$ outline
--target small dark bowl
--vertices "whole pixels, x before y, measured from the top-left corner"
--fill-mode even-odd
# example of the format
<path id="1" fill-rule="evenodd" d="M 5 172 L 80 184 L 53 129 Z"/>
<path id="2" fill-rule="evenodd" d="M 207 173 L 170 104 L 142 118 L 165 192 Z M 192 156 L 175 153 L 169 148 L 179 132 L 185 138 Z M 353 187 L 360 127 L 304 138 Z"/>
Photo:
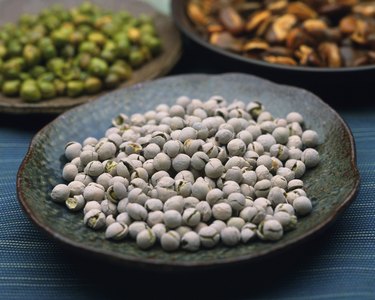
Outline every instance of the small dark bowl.
<path id="1" fill-rule="evenodd" d="M 199 47 L 202 54 L 206 53 L 215 63 L 220 65 L 225 71 L 233 71 L 254 74 L 271 80 L 279 83 L 292 85 L 302 87 L 314 92 L 326 100 L 326 95 L 332 95 L 332 92 L 336 92 L 343 96 L 348 97 L 348 93 L 353 95 L 353 98 L 358 98 L 358 94 L 362 97 L 370 94 L 370 87 L 374 83 L 375 65 L 371 65 L 356 67 L 345 67 L 339 68 L 317 67 L 291 66 L 270 63 L 255 59 L 247 58 L 212 45 L 202 37 L 188 17 L 186 7 L 189 0 L 173 0 L 171 3 L 172 16 L 176 25 L 183 34 L 186 41 L 193 42 L 194 45 Z M 341 101 L 340 98 L 335 101 Z M 352 92 L 355 88 L 355 93 Z"/>

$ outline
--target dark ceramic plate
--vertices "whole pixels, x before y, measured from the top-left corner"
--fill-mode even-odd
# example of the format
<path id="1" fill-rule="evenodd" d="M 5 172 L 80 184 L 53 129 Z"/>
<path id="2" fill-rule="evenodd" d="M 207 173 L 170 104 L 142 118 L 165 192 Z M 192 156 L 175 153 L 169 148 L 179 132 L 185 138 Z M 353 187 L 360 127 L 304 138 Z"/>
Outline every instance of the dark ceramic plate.
<path id="1" fill-rule="evenodd" d="M 114 92 L 64 113 L 38 133 L 34 138 L 18 173 L 17 182 L 18 197 L 30 218 L 40 227 L 56 239 L 82 252 L 87 252 L 103 258 L 125 264 L 156 269 L 216 267 L 264 258 L 290 248 L 320 232 L 335 220 L 355 197 L 359 183 L 354 142 L 349 128 L 335 111 L 314 95 L 302 89 L 280 85 L 249 75 L 231 73 L 220 75 L 186 75 L 169 77 L 137 85 Z M 283 239 L 275 243 L 256 242 L 232 248 L 219 246 L 211 250 L 202 250 L 196 253 L 187 253 L 182 251 L 167 253 L 156 247 L 148 251 L 139 250 L 133 241 L 116 243 L 105 240 L 103 232 L 95 232 L 82 225 L 82 213 L 73 214 L 50 200 L 49 194 L 54 185 L 62 182 L 61 175 L 63 161 L 61 157 L 65 144 L 71 140 L 81 141 L 88 136 L 102 137 L 106 129 L 110 126 L 112 118 L 123 112 L 128 114 L 150 110 L 160 103 L 172 104 L 181 95 L 204 99 L 214 95 L 222 95 L 229 100 L 240 99 L 247 101 L 257 99 L 265 104 L 267 109 L 277 117 L 284 117 L 289 111 L 297 111 L 303 114 L 307 128 L 315 128 L 324 142 L 318 149 L 321 155 L 321 164 L 304 177 L 306 189 L 313 201 L 313 210 L 312 214 L 300 220 L 298 228 L 286 234 Z"/>
<path id="2" fill-rule="evenodd" d="M 177 62 L 181 55 L 181 39 L 178 31 L 172 21 L 169 17 L 158 12 L 150 5 L 141 1 L 133 0 L 120 1 L 116 0 L 109 0 L 105 1 L 93 0 L 92 2 L 113 11 L 124 10 L 129 11 L 132 15 L 137 16 L 144 13 L 153 17 L 157 31 L 163 43 L 164 51 L 158 56 L 140 68 L 134 71 L 131 79 L 123 83 L 120 87 L 125 87 L 146 80 L 148 80 L 162 76 L 168 73 Z M 46 100 L 36 103 L 27 103 L 18 98 L 12 98 L 6 97 L 0 94 L 0 112 L 20 114 L 39 113 L 60 113 L 88 101 L 92 100 L 94 96 L 82 96 L 77 98 L 63 97 Z M 0 2 L 0 26 L 5 23 L 10 22 L 15 22 L 22 13 L 38 13 L 44 8 L 56 3 L 60 3 L 66 7 L 73 7 L 84 0 L 66 0 L 62 1 L 50 0 L 35 0 L 31 1 L 17 0 L 4 0 Z M 102 92 L 101 95 L 105 94 L 107 92 Z"/>
<path id="3" fill-rule="evenodd" d="M 223 68 L 228 71 L 232 71 L 248 73 L 264 77 L 279 83 L 288 84 L 305 88 L 312 90 L 321 94 L 326 94 L 327 90 L 332 90 L 337 92 L 347 89 L 351 93 L 353 88 L 356 87 L 361 90 L 365 89 L 370 93 L 370 88 L 373 83 L 373 78 L 375 74 L 375 65 L 371 65 L 356 67 L 334 68 L 319 68 L 299 66 L 290 66 L 278 64 L 274 64 L 259 60 L 248 58 L 212 45 L 204 39 L 191 22 L 187 14 L 186 7 L 189 0 L 173 0 L 171 4 L 172 15 L 176 25 L 186 38 L 194 44 L 199 47 L 199 50 L 204 52 Z M 341 95 L 349 95 L 346 91 Z"/>

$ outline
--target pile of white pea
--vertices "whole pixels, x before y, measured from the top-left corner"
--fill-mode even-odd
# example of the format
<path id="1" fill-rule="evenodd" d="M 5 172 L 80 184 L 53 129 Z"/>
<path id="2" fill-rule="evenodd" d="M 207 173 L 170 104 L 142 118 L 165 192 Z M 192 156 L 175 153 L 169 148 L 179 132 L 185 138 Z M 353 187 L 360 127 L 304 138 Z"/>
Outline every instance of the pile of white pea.
<path id="1" fill-rule="evenodd" d="M 89 136 L 81 143 L 73 141 L 65 146 L 65 155 L 68 161 L 63 168 L 62 177 L 68 183 L 55 185 L 51 193 L 51 199 L 66 206 L 71 211 L 84 211 L 83 223 L 94 230 L 104 231 L 107 239 L 118 241 L 130 238 L 142 249 L 147 249 L 158 243 L 168 252 L 181 248 L 191 252 L 203 248 L 211 248 L 220 243 L 231 246 L 256 240 L 276 241 L 282 238 L 284 233 L 297 227 L 297 218 L 310 214 L 313 206 L 305 191 L 302 178 L 306 170 L 319 164 L 320 158 L 316 148 L 320 142 L 317 132 L 305 129 L 303 117 L 299 112 L 291 112 L 284 118 L 275 118 L 260 102 L 254 101 L 247 104 L 238 100 L 228 103 L 222 96 L 213 96 L 206 101 L 180 96 L 174 105 L 159 104 L 155 110 L 128 116 L 122 113 L 112 121 L 113 126 L 105 132 L 105 137 L 98 139 Z"/>

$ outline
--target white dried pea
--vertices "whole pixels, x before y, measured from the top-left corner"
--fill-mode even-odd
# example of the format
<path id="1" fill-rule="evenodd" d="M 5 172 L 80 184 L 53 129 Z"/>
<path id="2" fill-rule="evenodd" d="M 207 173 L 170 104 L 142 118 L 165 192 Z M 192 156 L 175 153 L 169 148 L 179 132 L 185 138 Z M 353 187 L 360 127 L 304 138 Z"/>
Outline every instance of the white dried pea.
<path id="1" fill-rule="evenodd" d="M 57 184 L 53 189 L 51 193 L 51 199 L 55 202 L 63 203 L 64 202 L 67 200 L 70 194 L 70 189 L 67 185 L 63 184 Z"/>
<path id="2" fill-rule="evenodd" d="M 120 240 L 124 239 L 128 234 L 129 230 L 128 225 L 119 222 L 115 222 L 111 224 L 106 228 L 105 236 L 107 239 Z"/>

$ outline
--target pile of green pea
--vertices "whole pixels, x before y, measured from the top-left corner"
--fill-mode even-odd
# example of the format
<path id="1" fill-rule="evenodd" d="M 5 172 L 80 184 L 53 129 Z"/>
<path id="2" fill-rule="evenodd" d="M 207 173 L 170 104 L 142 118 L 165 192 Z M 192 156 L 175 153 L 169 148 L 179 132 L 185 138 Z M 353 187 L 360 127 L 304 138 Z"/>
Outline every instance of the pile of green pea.
<path id="1" fill-rule="evenodd" d="M 132 71 L 158 55 L 162 49 L 162 44 L 151 17 L 144 15 L 135 17 L 126 11 L 110 12 L 89 2 L 84 2 L 78 6 L 70 9 L 66 9 L 59 5 L 54 5 L 43 10 L 37 15 L 26 14 L 20 17 L 17 24 L 9 23 L 0 27 L 0 90 L 5 96 L 18 97 L 28 102 L 36 102 L 61 96 L 76 97 L 86 94 L 95 94 L 105 89 L 114 89 L 132 76 Z"/>

